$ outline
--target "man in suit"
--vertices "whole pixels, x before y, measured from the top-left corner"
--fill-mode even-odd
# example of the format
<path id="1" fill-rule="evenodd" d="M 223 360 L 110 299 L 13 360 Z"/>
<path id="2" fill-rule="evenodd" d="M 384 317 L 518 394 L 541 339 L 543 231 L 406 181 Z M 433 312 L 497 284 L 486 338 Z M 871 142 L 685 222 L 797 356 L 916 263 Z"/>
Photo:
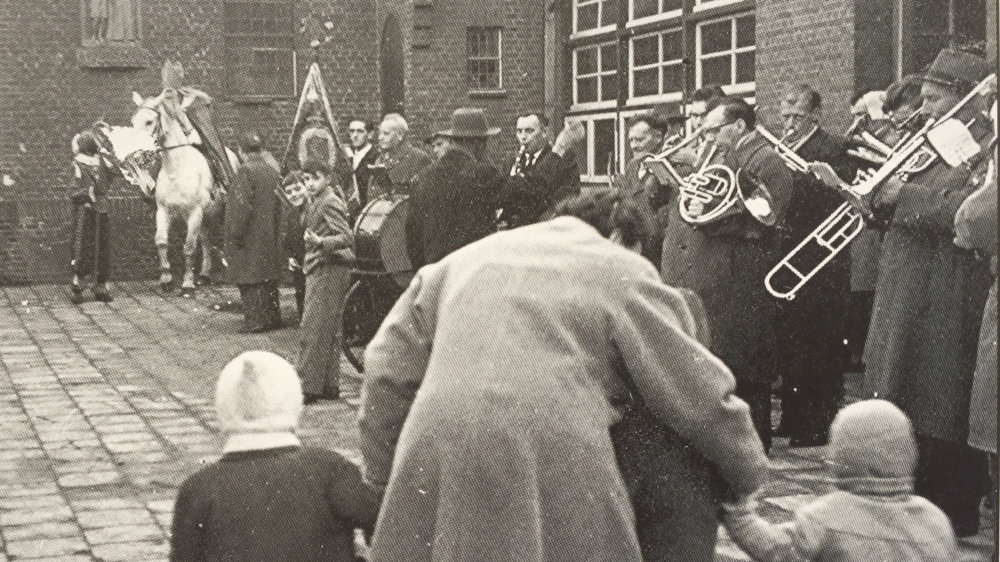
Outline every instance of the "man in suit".
<path id="1" fill-rule="evenodd" d="M 370 166 L 371 176 L 368 197 L 371 200 L 388 193 L 409 194 L 416 175 L 431 163 L 432 159 L 427 153 L 413 146 L 408 139 L 408 124 L 400 114 L 390 113 L 384 117 L 379 130 L 379 143 L 380 153 L 374 165 Z"/>
<path id="2" fill-rule="evenodd" d="M 349 177 L 344 178 L 343 186 L 346 192 L 348 206 L 351 211 L 351 215 L 355 216 L 368 202 L 369 179 L 371 175 L 370 166 L 375 163 L 379 155 L 379 150 L 372 145 L 370 135 L 372 127 L 371 123 L 365 119 L 354 119 L 349 124 L 349 131 L 350 147 L 346 150 L 351 164 Z"/>
<path id="3" fill-rule="evenodd" d="M 729 213 L 710 223 L 693 225 L 685 221 L 674 198 L 665 232 L 661 262 L 661 274 L 666 284 L 693 289 L 704 302 L 712 335 L 712 351 L 723 360 L 732 371 L 737 381 L 736 394 L 749 403 L 755 426 L 766 448 L 770 447 L 770 384 L 774 381 L 773 366 L 775 300 L 767 293 L 763 283 L 765 275 L 780 257 L 778 230 L 759 222 L 738 201 Z M 746 178 L 753 176 L 771 192 L 770 205 L 776 224 L 780 224 L 792 192 L 792 173 L 767 142 L 754 131 L 756 117 L 753 108 L 741 99 L 730 96 L 709 112 L 703 125 L 706 143 L 716 143 L 727 167 L 734 171 L 742 169 Z M 693 202 L 688 208 L 688 215 L 698 216 L 705 210 Z"/>
<path id="4" fill-rule="evenodd" d="M 245 322 L 243 333 L 258 333 L 281 327 L 278 285 L 284 274 L 285 262 L 281 245 L 280 202 L 275 192 L 280 187 L 281 179 L 276 170 L 264 160 L 262 154 L 263 144 L 258 133 L 248 133 L 240 141 L 240 156 L 244 163 L 237 170 L 232 188 L 227 192 L 224 243 L 228 267 L 229 281 L 238 286 L 242 300 Z"/>
<path id="5" fill-rule="evenodd" d="M 453 251 L 493 232 L 497 197 L 503 178 L 502 174 L 491 165 L 483 161 L 487 140 L 499 132 L 499 128 L 489 126 L 483 110 L 478 108 L 459 108 L 453 113 L 451 127 L 437 134 L 449 139 L 448 148 L 441 157 L 417 176 L 417 183 L 411 196 L 406 225 L 407 253 L 415 269 L 437 261 Z"/>
<path id="6" fill-rule="evenodd" d="M 798 292 L 794 300 L 780 303 L 775 329 L 776 338 L 782 344 L 777 347 L 777 368 L 782 380 L 782 418 L 778 434 L 790 437 L 790 447 L 820 446 L 826 443 L 829 426 L 837 412 L 843 386 L 843 373 L 847 366 L 848 350 L 844 344 L 850 285 L 850 254 L 842 251 Z M 829 163 L 844 182 L 852 180 L 857 171 L 846 151 L 844 140 L 829 133 L 820 126 L 823 98 L 809 85 L 794 85 L 787 89 L 780 105 L 784 143 L 806 161 Z M 782 255 L 787 254 L 809 235 L 844 202 L 842 197 L 810 174 L 797 174 L 781 240 Z"/>
<path id="7" fill-rule="evenodd" d="M 542 113 L 532 112 L 519 116 L 516 125 L 516 133 L 520 148 L 511 168 L 500 199 L 501 221 L 508 229 L 540 221 L 559 201 L 580 193 L 580 176 L 576 159 L 572 153 L 567 153 L 569 146 L 557 142 L 553 145 L 549 144 L 548 120 Z"/>
<path id="8" fill-rule="evenodd" d="M 658 153 L 662 147 L 668 126 L 667 120 L 652 112 L 636 115 L 629 124 L 628 135 L 629 145 L 633 156 L 622 173 L 613 178 L 612 185 L 618 192 L 621 199 L 633 202 L 636 206 L 645 226 L 644 230 L 650 234 L 642 243 L 642 254 L 658 267 L 665 222 L 659 220 L 651 196 L 659 189 L 653 189 L 653 194 L 647 192 L 647 182 L 643 181 L 650 172 L 642 165 L 646 159 Z"/>

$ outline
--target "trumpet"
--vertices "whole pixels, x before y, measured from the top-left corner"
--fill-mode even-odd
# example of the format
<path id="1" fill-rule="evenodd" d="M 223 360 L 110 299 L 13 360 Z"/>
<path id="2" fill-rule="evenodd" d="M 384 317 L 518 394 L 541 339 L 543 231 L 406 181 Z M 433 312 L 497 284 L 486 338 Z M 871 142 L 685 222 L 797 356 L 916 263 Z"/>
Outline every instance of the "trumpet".
<path id="1" fill-rule="evenodd" d="M 902 172 L 911 173 L 918 168 L 922 169 L 929 165 L 927 152 L 936 158 L 936 152 L 928 146 L 927 135 L 937 125 L 950 119 L 995 79 L 995 73 L 982 81 L 946 113 L 936 120 L 928 120 L 923 127 L 897 144 L 882 166 L 859 182 L 851 185 L 841 182 L 837 185 L 847 200 L 779 262 L 765 277 L 765 286 L 769 293 L 778 298 L 792 300 L 800 289 L 828 263 L 834 259 L 864 229 L 864 218 L 871 215 L 867 198 L 889 178 Z"/>

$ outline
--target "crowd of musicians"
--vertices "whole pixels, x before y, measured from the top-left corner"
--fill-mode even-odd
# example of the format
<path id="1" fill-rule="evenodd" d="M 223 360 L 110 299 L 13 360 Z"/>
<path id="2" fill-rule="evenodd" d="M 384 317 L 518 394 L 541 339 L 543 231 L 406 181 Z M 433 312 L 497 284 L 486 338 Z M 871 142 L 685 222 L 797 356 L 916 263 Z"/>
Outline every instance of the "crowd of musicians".
<path id="1" fill-rule="evenodd" d="M 479 108 L 456 109 L 449 127 L 428 138 L 433 156 L 410 144 L 404 117 L 390 113 L 380 123 L 376 148 L 365 119 L 351 121 L 351 146 L 339 162 L 329 134 L 305 135 L 300 147 L 303 174 L 285 179 L 287 201 L 304 206 L 296 236 L 306 244 L 302 357 L 296 367 L 261 351 L 239 356 L 220 375 L 216 407 L 230 436 L 222 462 L 193 476 L 181 489 L 174 522 L 173 559 L 222 559 L 235 552 L 299 560 L 348 555 L 352 527 L 370 532 L 372 560 L 712 560 L 720 514 L 734 539 L 756 560 L 956 560 L 956 539 L 996 524 L 996 78 L 988 62 L 974 54 L 945 48 L 926 71 L 857 98 L 851 127 L 840 136 L 824 128 L 822 94 L 806 84 L 789 86 L 776 108 L 758 108 L 713 86 L 696 90 L 683 117 L 651 111 L 628 121 L 628 140 L 633 156 L 607 188 L 581 192 L 575 154 L 585 135 L 580 124 L 568 124 L 551 143 L 546 116 L 528 111 L 516 120 L 519 151 L 502 170 L 484 158 L 495 128 Z M 368 347 L 359 423 L 364 475 L 334 456 L 302 446 L 293 434 L 303 403 L 339 396 L 337 333 L 353 244 L 348 224 L 373 200 L 407 194 L 406 251 L 416 273 Z M 752 499 L 767 482 L 767 456 L 775 436 L 788 437 L 791 448 L 826 445 L 836 491 L 797 510 L 794 521 L 775 527 L 757 515 Z M 863 399 L 844 408 L 844 372 L 864 370 Z M 772 396 L 781 398 L 781 422 L 772 429 Z M 288 496 L 309 507 L 306 513 L 286 504 Z M 780 115 L 770 130 L 760 115 Z M 247 152 L 260 151 L 260 139 L 249 139 Z M 233 496 L 236 484 L 253 492 Z"/>

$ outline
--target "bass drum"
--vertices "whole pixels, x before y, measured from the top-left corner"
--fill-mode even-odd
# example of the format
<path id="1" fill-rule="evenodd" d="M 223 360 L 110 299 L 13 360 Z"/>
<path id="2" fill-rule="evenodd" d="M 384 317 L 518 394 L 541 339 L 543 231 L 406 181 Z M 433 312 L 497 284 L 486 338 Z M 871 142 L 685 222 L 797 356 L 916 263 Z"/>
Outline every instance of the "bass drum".
<path id="1" fill-rule="evenodd" d="M 382 196 L 370 202 L 361 212 L 354 227 L 355 247 L 358 269 L 373 273 L 384 272 L 392 277 L 400 287 L 407 287 L 414 274 L 406 249 L 406 239 L 405 226 L 409 205 L 406 195 L 395 194 Z"/>

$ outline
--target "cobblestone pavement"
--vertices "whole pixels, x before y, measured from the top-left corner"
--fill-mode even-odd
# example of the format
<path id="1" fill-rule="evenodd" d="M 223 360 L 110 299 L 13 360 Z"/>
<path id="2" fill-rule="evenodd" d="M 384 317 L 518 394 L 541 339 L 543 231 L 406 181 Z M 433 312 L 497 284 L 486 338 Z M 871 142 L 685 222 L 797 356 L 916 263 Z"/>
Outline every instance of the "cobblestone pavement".
<path id="1" fill-rule="evenodd" d="M 117 283 L 115 302 L 72 305 L 65 286 L 8 287 L 0 289 L 0 423 L 6 435 L 0 442 L 0 560 L 166 560 L 173 499 L 181 480 L 203 464 L 218 459 L 221 442 L 211 405 L 216 375 L 225 363 L 244 349 L 267 349 L 291 358 L 296 344 L 296 327 L 255 335 L 237 334 L 242 318 L 230 308 L 238 293 L 231 287 L 204 288 L 192 299 L 157 294 L 153 283 Z M 773 478 L 761 507 L 766 517 L 776 521 L 788 519 L 791 509 L 829 489 L 820 459 L 821 449 L 788 450 L 780 439 L 773 454 Z M 305 443 L 334 449 L 359 461 L 354 415 L 358 406 L 359 376 L 344 360 L 341 401 L 307 407 L 300 433 Z M 718 561 L 749 560 L 723 533 L 716 552 Z M 282 307 L 285 320 L 295 318 L 292 294 L 282 289 Z"/>

